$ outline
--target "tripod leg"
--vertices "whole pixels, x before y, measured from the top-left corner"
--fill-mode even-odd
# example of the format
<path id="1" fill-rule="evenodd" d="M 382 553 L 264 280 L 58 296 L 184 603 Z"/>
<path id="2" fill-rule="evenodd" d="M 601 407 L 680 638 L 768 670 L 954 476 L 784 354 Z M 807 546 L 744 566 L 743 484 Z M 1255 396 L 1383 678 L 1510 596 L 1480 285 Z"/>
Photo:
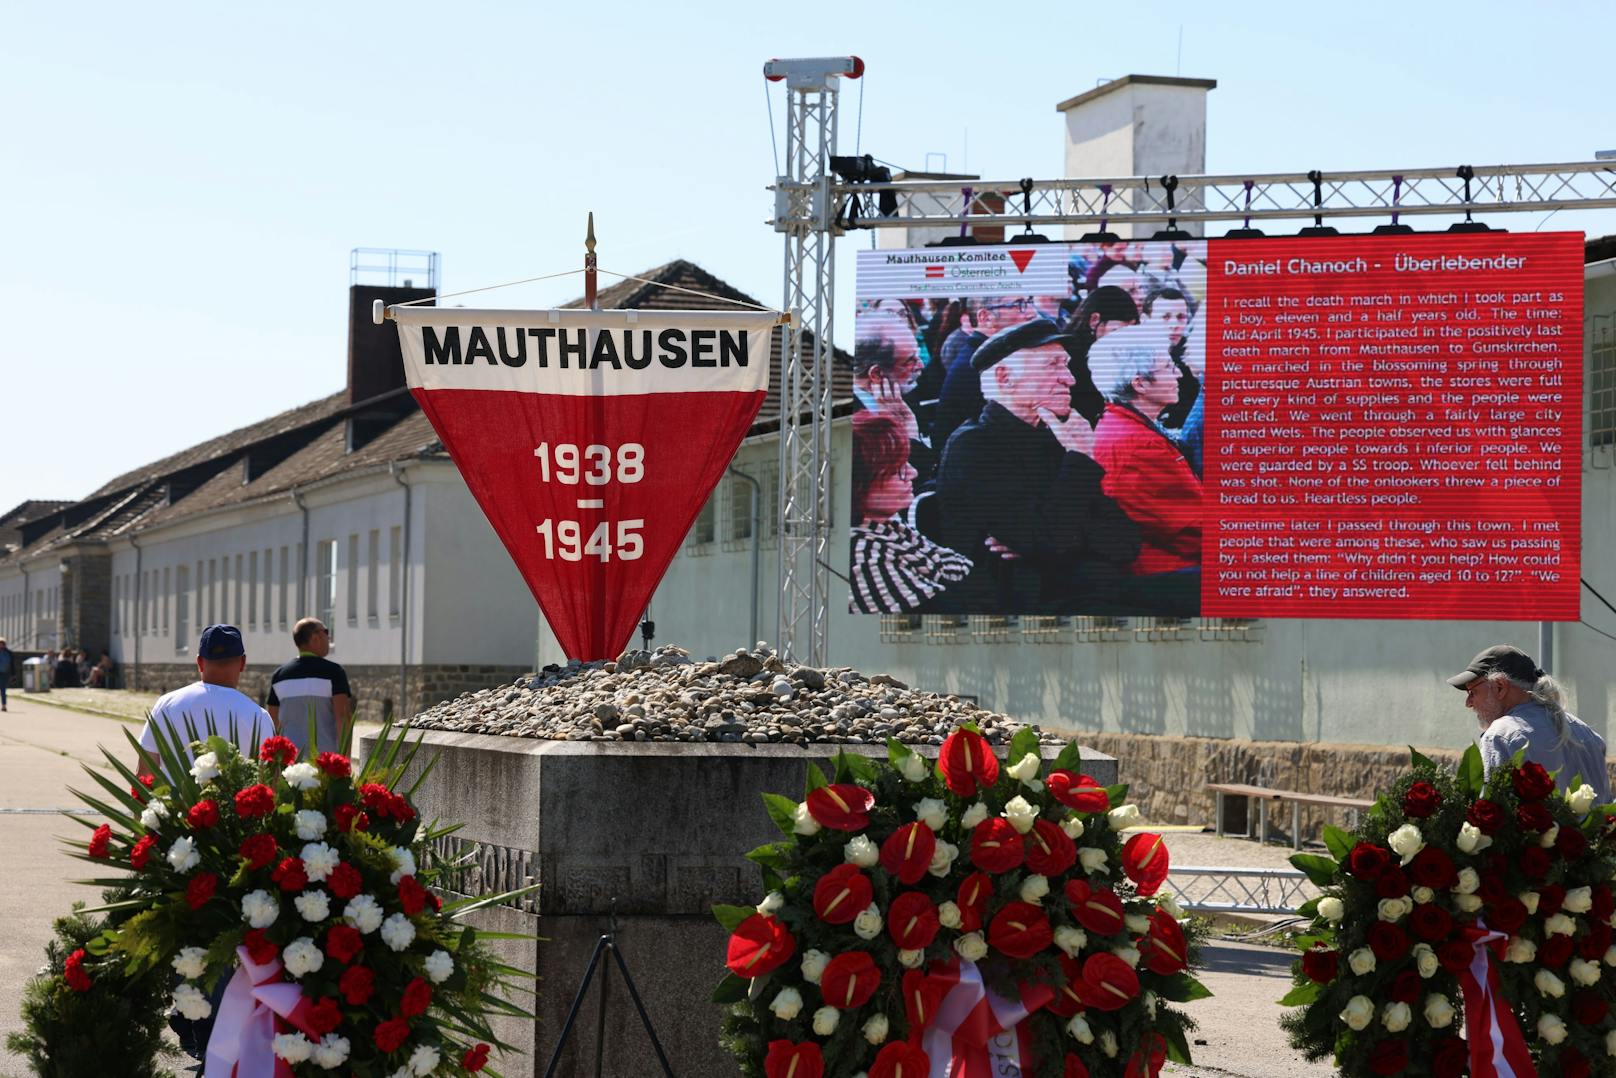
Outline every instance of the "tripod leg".
<path id="1" fill-rule="evenodd" d="M 595 1047 L 594 1072 L 595 1078 L 603 1078 L 604 1039 L 607 1009 L 609 1004 L 609 990 L 611 971 L 611 963 L 601 965 L 600 971 L 601 977 Z M 615 953 L 615 943 L 607 942 L 605 946 L 609 952 Z"/>
<path id="2" fill-rule="evenodd" d="M 627 987 L 640 1019 L 650 1039 L 666 1078 L 674 1078 L 674 1074 L 664 1052 L 625 962 L 619 949 L 613 944 L 610 949 Z"/>
<path id="3" fill-rule="evenodd" d="M 599 939 L 554 1048 L 552 1056 L 545 1072 L 545 1078 L 553 1078 L 562 1054 L 602 954 L 609 942 L 610 936 L 604 935 Z"/>

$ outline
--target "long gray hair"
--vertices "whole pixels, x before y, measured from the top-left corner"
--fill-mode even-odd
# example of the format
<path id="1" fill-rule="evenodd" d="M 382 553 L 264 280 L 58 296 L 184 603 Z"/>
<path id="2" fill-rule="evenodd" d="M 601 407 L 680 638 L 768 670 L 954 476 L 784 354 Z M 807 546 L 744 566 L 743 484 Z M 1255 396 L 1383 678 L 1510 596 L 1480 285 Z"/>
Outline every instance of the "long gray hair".
<path id="1" fill-rule="evenodd" d="M 1487 675 L 1488 680 L 1511 685 L 1525 692 L 1531 700 L 1544 708 L 1554 724 L 1557 735 L 1557 745 L 1563 745 L 1569 736 L 1563 690 L 1559 683 L 1545 672 L 1534 683 L 1510 677 L 1501 671 L 1496 670 Z"/>

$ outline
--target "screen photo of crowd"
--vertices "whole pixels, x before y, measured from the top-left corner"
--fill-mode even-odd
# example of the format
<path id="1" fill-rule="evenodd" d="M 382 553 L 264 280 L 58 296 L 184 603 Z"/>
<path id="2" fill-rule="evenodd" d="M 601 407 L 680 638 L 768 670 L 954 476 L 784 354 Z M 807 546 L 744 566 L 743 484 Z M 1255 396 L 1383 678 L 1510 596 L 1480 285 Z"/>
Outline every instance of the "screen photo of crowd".
<path id="1" fill-rule="evenodd" d="M 854 612 L 1192 617 L 1199 613 L 1201 590 L 1204 337 L 1200 320 L 1208 286 L 1205 240 L 1044 244 L 1035 249 L 980 255 L 966 248 L 870 254 L 870 273 L 862 256 L 855 327 L 852 471 L 851 608 Z"/>

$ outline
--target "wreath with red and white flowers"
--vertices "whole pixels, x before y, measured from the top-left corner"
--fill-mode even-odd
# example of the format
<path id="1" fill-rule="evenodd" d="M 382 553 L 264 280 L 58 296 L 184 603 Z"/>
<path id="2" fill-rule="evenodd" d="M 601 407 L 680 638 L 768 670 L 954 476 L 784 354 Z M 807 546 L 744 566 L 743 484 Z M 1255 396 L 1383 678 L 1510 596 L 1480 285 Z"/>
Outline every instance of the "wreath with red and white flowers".
<path id="1" fill-rule="evenodd" d="M 713 912 L 731 933 L 715 1002 L 729 1004 L 724 1037 L 748 1078 L 820 1078 L 824 1075 L 918 1078 L 957 1067 L 966 1074 L 1154 1077 L 1168 1058 L 1188 1063 L 1190 1019 L 1170 1004 L 1210 995 L 1193 976 L 1196 937 L 1171 899 L 1155 897 L 1168 872 L 1168 851 L 1159 834 L 1120 834 L 1138 818 L 1123 786 L 1102 787 L 1083 774 L 1075 742 L 1046 769 L 1036 732 L 1025 729 L 1012 740 L 1004 766 L 976 727 L 964 724 L 945 740 L 935 767 L 895 740 L 885 761 L 841 752 L 829 778 L 811 764 L 804 801 L 765 794 L 765 807 L 786 837 L 746 855 L 761 868 L 765 896 L 756 908 L 719 906 Z"/>

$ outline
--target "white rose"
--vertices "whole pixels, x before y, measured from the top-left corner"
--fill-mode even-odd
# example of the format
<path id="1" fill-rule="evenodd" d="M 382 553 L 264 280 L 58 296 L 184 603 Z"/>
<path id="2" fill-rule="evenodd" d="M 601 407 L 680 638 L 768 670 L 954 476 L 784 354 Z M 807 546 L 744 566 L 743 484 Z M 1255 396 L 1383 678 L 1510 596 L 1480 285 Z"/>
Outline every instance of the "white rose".
<path id="1" fill-rule="evenodd" d="M 905 969 L 916 969 L 923 965 L 925 960 L 925 951 L 920 949 L 898 950 L 898 960 Z"/>
<path id="2" fill-rule="evenodd" d="M 307 790 L 315 788 L 319 783 L 319 772 L 315 766 L 306 762 L 298 762 L 284 769 L 282 776 L 290 786 L 298 790 Z"/>
<path id="3" fill-rule="evenodd" d="M 327 1033 L 313 1049 L 313 1060 L 321 1069 L 331 1070 L 341 1066 L 347 1059 L 350 1053 L 350 1041 L 333 1033 Z"/>
<path id="4" fill-rule="evenodd" d="M 324 837 L 326 829 L 326 819 L 323 813 L 317 810 L 299 810 L 294 815 L 294 828 L 298 838 L 305 841 L 317 840 Z"/>
<path id="5" fill-rule="evenodd" d="M 195 868 L 200 862 L 200 854 L 196 851 L 194 840 L 187 835 L 176 840 L 170 848 L 167 854 L 167 860 L 175 871 L 183 874 Z"/>
<path id="6" fill-rule="evenodd" d="M 1580 817 L 1585 815 L 1590 811 L 1597 799 L 1597 793 L 1591 785 L 1584 783 L 1575 790 L 1565 795 L 1565 799 L 1572 811 Z"/>
<path id="7" fill-rule="evenodd" d="M 773 915 L 783 908 L 785 901 L 783 894 L 778 891 L 770 891 L 756 907 L 757 912 L 766 915 Z"/>
<path id="8" fill-rule="evenodd" d="M 818 985 L 820 981 L 824 970 L 831 958 L 827 953 L 814 949 L 810 949 L 804 953 L 800 966 L 803 977 L 808 983 Z"/>
<path id="9" fill-rule="evenodd" d="M 205 970 L 206 949 L 197 947 L 185 947 L 171 959 L 172 968 L 182 978 L 188 980 L 201 977 Z"/>
<path id="10" fill-rule="evenodd" d="M 1413 953 L 1415 958 L 1417 970 L 1422 978 L 1429 978 L 1435 975 L 1439 967 L 1439 959 L 1433 948 L 1429 944 L 1421 943 L 1415 946 Z"/>
<path id="11" fill-rule="evenodd" d="M 182 983 L 175 988 L 173 996 L 173 1007 L 185 1018 L 195 1021 L 207 1018 L 212 1012 L 212 1006 L 207 996 L 195 986 L 188 983 Z"/>
<path id="12" fill-rule="evenodd" d="M 343 909 L 343 917 L 362 934 L 369 934 L 381 926 L 384 914 L 380 905 L 372 895 L 360 894 L 349 900 Z"/>
<path id="13" fill-rule="evenodd" d="M 159 800 L 153 799 L 142 812 L 141 817 L 142 826 L 148 831 L 158 829 L 163 821 L 167 819 L 169 814 L 166 804 Z"/>
<path id="14" fill-rule="evenodd" d="M 434 984 L 440 984 L 447 980 L 453 973 L 454 965 L 452 957 L 445 950 L 437 949 L 424 960 L 423 967 L 428 979 Z"/>
<path id="15" fill-rule="evenodd" d="M 1539 840 L 1539 847 L 1546 849 L 1553 848 L 1558 837 L 1559 831 L 1559 824 L 1553 824 L 1549 830 L 1543 833 Z"/>
<path id="16" fill-rule="evenodd" d="M 295 977 L 300 977 L 311 972 L 317 972 L 323 967 L 324 955 L 310 937 L 299 937 L 286 945 L 282 952 L 282 962 L 288 973 Z"/>
<path id="17" fill-rule="evenodd" d="M 793 830 L 796 835 L 810 836 L 816 834 L 822 829 L 820 824 L 811 815 L 805 802 L 798 804 L 795 814 Z"/>
<path id="18" fill-rule="evenodd" d="M 872 940 L 880 934 L 883 924 L 882 914 L 873 902 L 856 917 L 853 924 L 855 934 L 865 940 Z"/>
<path id="19" fill-rule="evenodd" d="M 1344 916 L 1344 904 L 1340 898 L 1333 896 L 1326 896 L 1320 900 L 1317 909 L 1319 916 L 1332 923 L 1339 923 Z"/>
<path id="20" fill-rule="evenodd" d="M 1349 953 L 1348 958 L 1349 967 L 1355 975 L 1364 976 L 1376 969 L 1376 958 L 1369 948 L 1361 947 Z"/>
<path id="21" fill-rule="evenodd" d="M 819 1036 L 824 1037 L 831 1035 L 838 1025 L 840 1012 L 836 1008 L 828 1006 L 823 1006 L 815 1011 L 812 1018 L 812 1028 L 814 1033 Z"/>
<path id="22" fill-rule="evenodd" d="M 1557 934 L 1570 936 L 1575 934 L 1576 928 L 1576 921 L 1571 917 L 1563 913 L 1557 913 L 1544 920 L 1544 931 L 1546 935 Z"/>
<path id="23" fill-rule="evenodd" d="M 1108 856 L 1106 851 L 1098 848 L 1080 847 L 1078 853 L 1080 863 L 1085 874 L 1110 874 L 1107 866 Z"/>
<path id="24" fill-rule="evenodd" d="M 1572 960 L 1569 966 L 1569 973 L 1573 982 L 1585 987 L 1594 985 L 1601 977 L 1601 967 L 1596 963 L 1584 960 L 1579 957 Z"/>
<path id="25" fill-rule="evenodd" d="M 1152 991 L 1145 991 L 1142 996 L 1142 1000 L 1147 1016 L 1150 1020 L 1154 1021 L 1156 1017 L 1159 1000 L 1158 995 Z"/>
<path id="26" fill-rule="evenodd" d="M 1509 940 L 1505 955 L 1505 961 L 1520 964 L 1534 963 L 1536 959 L 1537 946 L 1535 942 L 1521 937 L 1514 937 Z"/>
<path id="27" fill-rule="evenodd" d="M 1074 841 L 1084 835 L 1085 827 L 1083 820 L 1078 815 L 1073 815 L 1060 822 L 1061 830 Z"/>
<path id="28" fill-rule="evenodd" d="M 1025 784 L 1030 780 L 1036 780 L 1040 772 L 1041 760 L 1038 753 L 1034 752 L 1025 754 L 1013 765 L 1006 768 L 1008 775 Z"/>
<path id="29" fill-rule="evenodd" d="M 1110 1030 L 1103 1030 L 1100 1035 L 1099 1041 L 1102 1052 L 1109 1058 L 1115 1058 L 1119 1047 L 1115 1036 Z"/>
<path id="30" fill-rule="evenodd" d="M 963 814 L 961 820 L 962 827 L 966 829 L 973 829 L 985 820 L 989 814 L 988 806 L 983 801 L 976 801 Z"/>
<path id="31" fill-rule="evenodd" d="M 1565 990 L 1564 984 L 1560 979 L 1547 969 L 1541 969 L 1534 978 L 1534 984 L 1542 996 L 1558 998 L 1563 997 Z"/>
<path id="32" fill-rule="evenodd" d="M 243 896 L 241 905 L 243 918 L 251 928 L 266 928 L 274 923 L 278 917 L 279 909 L 278 899 L 268 891 L 259 888 Z"/>
<path id="33" fill-rule="evenodd" d="M 416 931 L 412 922 L 403 913 L 394 913 L 384 920 L 380 929 L 380 937 L 388 947 L 397 953 L 407 949 L 415 937 Z"/>
<path id="34" fill-rule="evenodd" d="M 1184 920 L 1185 912 L 1172 894 L 1163 894 L 1158 896 L 1157 901 L 1158 907 L 1166 911 L 1176 920 Z"/>
<path id="35" fill-rule="evenodd" d="M 962 923 L 961 911 L 956 903 L 952 901 L 944 901 L 937 907 L 940 926 L 956 930 Z"/>
<path id="36" fill-rule="evenodd" d="M 1087 1045 L 1092 1044 L 1095 1038 L 1091 1028 L 1083 1014 L 1080 1013 L 1074 1016 L 1065 1027 L 1068 1034 L 1081 1043 Z"/>
<path id="37" fill-rule="evenodd" d="M 1591 909 L 1592 901 L 1591 888 L 1586 885 L 1568 890 L 1565 895 L 1562 908 L 1571 913 L 1586 913 Z"/>
<path id="38" fill-rule="evenodd" d="M 955 951 L 964 959 L 970 961 L 980 961 L 988 952 L 988 946 L 980 932 L 972 932 L 959 937 L 953 944 Z"/>
<path id="39" fill-rule="evenodd" d="M 208 752 L 197 757 L 189 771 L 198 783 L 203 784 L 210 782 L 219 776 L 220 772 L 218 757 L 216 753 Z"/>
<path id="40" fill-rule="evenodd" d="M 928 868 L 929 874 L 937 878 L 946 878 L 951 872 L 953 863 L 959 853 L 959 849 L 956 845 L 938 840 L 935 846 L 934 853 Z"/>
<path id="41" fill-rule="evenodd" d="M 1551 1045 L 1557 1045 L 1566 1039 L 1567 1033 L 1566 1027 L 1560 1018 L 1551 1013 L 1544 1013 L 1539 1018 L 1537 1024 L 1537 1032 L 1544 1042 Z"/>
<path id="42" fill-rule="evenodd" d="M 1421 886 L 1417 886 L 1412 889 L 1411 897 L 1416 904 L 1424 904 L 1432 902 L 1435 897 L 1435 893 L 1432 889 Z"/>
<path id="43" fill-rule="evenodd" d="M 1348 1002 L 1339 1017 L 1351 1030 L 1360 1031 L 1365 1030 L 1375 1017 L 1375 1008 L 1373 1003 L 1368 997 L 1361 995 L 1354 995 Z"/>
<path id="44" fill-rule="evenodd" d="M 886 1040 L 889 1034 L 889 1021 L 883 1013 L 876 1013 L 865 1022 L 862 1031 L 867 1042 L 872 1045 L 880 1045 Z"/>
<path id="45" fill-rule="evenodd" d="M 295 907 L 304 920 L 312 922 L 322 921 L 330 917 L 330 906 L 329 899 L 325 892 L 317 890 L 309 890 L 301 893 L 294 900 Z"/>
<path id="46" fill-rule="evenodd" d="M 1461 825 L 1456 844 L 1461 852 L 1468 853 L 1475 853 L 1485 849 L 1492 845 L 1492 838 L 1467 821 Z"/>
<path id="47" fill-rule="evenodd" d="M 1087 944 L 1088 940 L 1085 932 L 1080 929 L 1070 926 L 1062 926 L 1055 929 L 1053 935 L 1053 941 L 1056 947 L 1071 958 L 1075 958 Z"/>
<path id="48" fill-rule="evenodd" d="M 1115 830 L 1120 831 L 1135 826 L 1140 816 L 1138 808 L 1135 804 L 1129 803 L 1108 811 L 1108 817 L 1111 827 Z"/>
<path id="49" fill-rule="evenodd" d="M 1025 834 L 1031 830 L 1038 815 L 1038 809 L 1019 795 L 1007 802 L 1002 814 L 1019 834 Z"/>
<path id="50" fill-rule="evenodd" d="M 1479 888 L 1480 882 L 1478 873 L 1474 868 L 1466 867 L 1459 870 L 1457 884 L 1451 889 L 1454 894 L 1463 895 L 1474 894 Z"/>
<path id="51" fill-rule="evenodd" d="M 1479 895 L 1471 894 L 1454 895 L 1454 904 L 1461 912 L 1476 912 L 1482 908 L 1483 900 Z"/>
<path id="52" fill-rule="evenodd" d="M 426 1045 L 422 1045 L 415 1048 L 408 1061 L 407 1066 L 415 1076 L 424 1076 L 432 1074 L 438 1067 L 440 1060 L 440 1054 L 437 1049 Z"/>
<path id="53" fill-rule="evenodd" d="M 862 868 L 873 867 L 879 861 L 879 849 L 870 838 L 861 834 L 856 836 L 844 845 L 844 861 Z"/>
<path id="54" fill-rule="evenodd" d="M 1525 907 L 1529 916 L 1536 914 L 1540 897 L 1539 893 L 1532 891 L 1520 893 L 1517 897 Z"/>
<path id="55" fill-rule="evenodd" d="M 1405 1030 L 1412 1020 L 1412 1011 L 1408 1004 L 1400 1002 L 1395 1002 L 1387 1005 L 1383 1010 L 1381 1016 L 1381 1021 L 1384 1027 L 1390 1032 L 1396 1033 Z"/>
<path id="56" fill-rule="evenodd" d="M 947 822 L 948 816 L 946 804 L 941 800 L 934 798 L 924 798 L 919 801 L 915 807 L 916 819 L 924 823 L 934 832 L 942 829 Z"/>
<path id="57" fill-rule="evenodd" d="M 1432 1028 L 1445 1028 L 1451 1025 L 1457 1013 L 1451 1002 L 1445 995 L 1437 994 L 1431 994 L 1426 997 L 1423 1013 L 1427 1023 Z"/>
<path id="58" fill-rule="evenodd" d="M 1138 949 L 1130 945 L 1124 945 L 1113 947 L 1111 953 L 1124 961 L 1131 967 L 1137 968 L 1141 955 Z"/>
<path id="59" fill-rule="evenodd" d="M 285 1061 L 294 1064 L 307 1061 L 313 1053 L 313 1045 L 302 1033 L 277 1034 L 272 1041 L 272 1050 L 275 1055 Z"/>
<path id="60" fill-rule="evenodd" d="M 900 761 L 898 769 L 903 778 L 908 782 L 917 784 L 925 781 L 930 771 L 924 758 L 915 753 L 911 752 Z"/>
<path id="61" fill-rule="evenodd" d="M 1021 885 L 1019 891 L 1019 898 L 1024 902 L 1036 905 L 1041 903 L 1041 900 L 1049 894 L 1050 888 L 1048 878 L 1042 875 L 1034 874 L 1028 876 Z"/>
<path id="62" fill-rule="evenodd" d="M 405 876 L 415 876 L 417 872 L 417 866 L 412 852 L 406 848 L 394 846 L 390 851 L 395 863 L 395 870 L 390 874 L 389 882 L 395 885 Z"/>
<path id="63" fill-rule="evenodd" d="M 1400 855 L 1402 865 L 1406 866 L 1423 848 L 1425 844 L 1419 828 L 1412 824 L 1405 824 L 1395 830 L 1388 836 L 1387 843 L 1393 851 Z"/>
<path id="64" fill-rule="evenodd" d="M 1404 908 L 1403 899 L 1399 898 L 1381 899 L 1377 906 L 1377 915 L 1379 920 L 1394 923 L 1406 915 L 1408 911 Z"/>
<path id="65" fill-rule="evenodd" d="M 304 864 L 306 874 L 311 881 L 321 882 L 325 880 L 340 862 L 340 854 L 330 846 L 322 842 L 313 842 L 305 845 L 302 849 L 300 857 Z"/>
<path id="66" fill-rule="evenodd" d="M 803 1008 L 803 1000 L 801 994 L 794 987 L 786 987 L 777 994 L 769 1006 L 775 1017 L 783 1021 L 788 1021 L 796 1017 Z"/>
<path id="67" fill-rule="evenodd" d="M 1146 934 L 1150 927 L 1150 920 L 1147 916 L 1140 914 L 1126 914 L 1124 920 L 1125 927 L 1130 934 L 1137 936 Z"/>

